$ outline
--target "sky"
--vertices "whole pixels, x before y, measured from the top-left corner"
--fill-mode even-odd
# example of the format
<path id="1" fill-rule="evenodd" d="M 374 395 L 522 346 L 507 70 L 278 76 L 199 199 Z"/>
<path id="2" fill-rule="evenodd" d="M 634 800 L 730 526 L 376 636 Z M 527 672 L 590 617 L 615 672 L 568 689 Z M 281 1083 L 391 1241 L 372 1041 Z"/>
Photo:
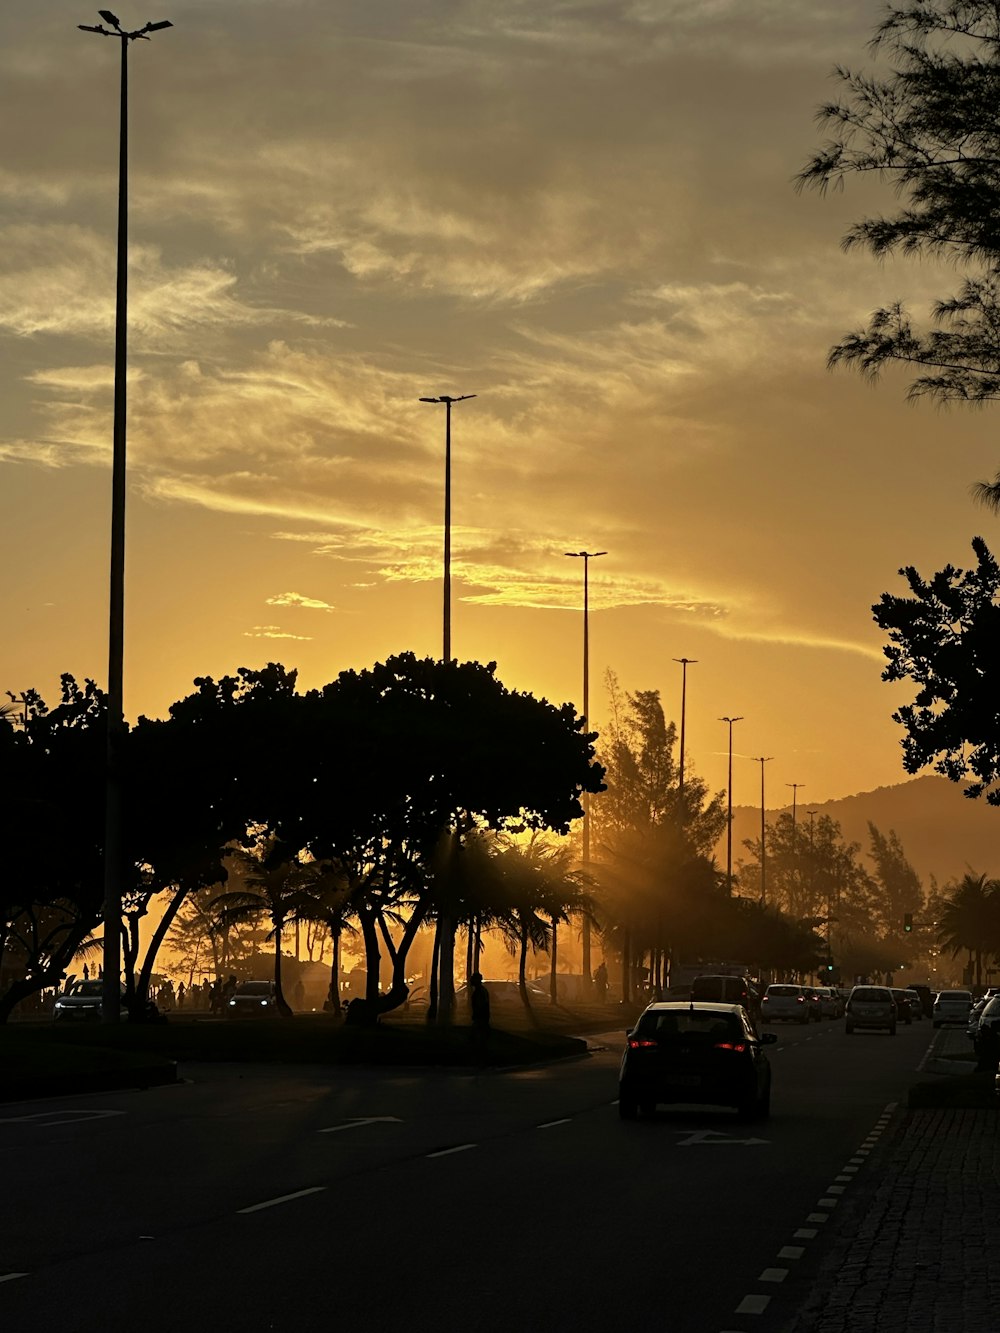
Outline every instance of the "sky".
<path id="1" fill-rule="evenodd" d="M 1000 468 L 994 416 L 906 403 L 906 379 L 889 373 L 877 387 L 825 364 L 828 348 L 880 303 L 905 298 L 918 313 L 959 283 L 950 268 L 843 252 L 839 240 L 853 219 L 894 207 L 890 185 L 851 181 L 841 194 L 796 193 L 792 179 L 824 137 L 814 111 L 836 92 L 833 65 L 867 66 L 866 42 L 883 8 L 871 0 L 348 0 L 169 0 L 161 11 L 118 0 L 125 27 L 168 17 L 176 25 L 130 47 L 129 467 L 125 714 L 159 716 L 200 677 L 283 661 L 308 688 L 401 651 L 440 656 L 445 417 L 420 396 L 476 394 L 453 409 L 452 650 L 462 660 L 494 661 L 504 684 L 582 704 L 582 563 L 564 552 L 607 550 L 590 568 L 591 721 L 607 718 L 606 671 L 627 691 L 660 689 L 668 716 L 680 718 L 682 656 L 694 660 L 687 673 L 686 762 L 716 790 L 726 787 L 726 715 L 735 716 L 733 801 L 757 802 L 764 755 L 769 806 L 828 800 L 903 780 L 898 728 L 889 717 L 909 691 L 881 683 L 882 639 L 869 610 L 883 591 L 904 592 L 898 568 L 969 564 L 973 534 L 995 541 L 995 519 L 973 503 L 968 488 Z M 75 26 L 100 20 L 79 0 L 0 9 L 0 551 L 6 591 L 0 690 L 36 689 L 55 702 L 62 671 L 106 685 L 119 48 Z"/>

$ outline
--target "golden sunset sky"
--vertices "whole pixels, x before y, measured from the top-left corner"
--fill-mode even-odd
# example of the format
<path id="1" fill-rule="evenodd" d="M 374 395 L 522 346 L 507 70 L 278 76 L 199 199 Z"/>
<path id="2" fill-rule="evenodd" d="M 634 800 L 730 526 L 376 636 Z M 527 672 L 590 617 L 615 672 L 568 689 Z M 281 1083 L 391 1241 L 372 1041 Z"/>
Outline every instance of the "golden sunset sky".
<path id="1" fill-rule="evenodd" d="M 853 218 L 895 206 L 890 186 L 858 181 L 831 198 L 796 194 L 791 179 L 822 138 L 813 113 L 834 92 L 833 64 L 866 65 L 866 43 L 882 5 L 867 0 L 171 0 L 162 7 L 117 0 L 126 27 L 169 17 L 176 26 L 130 48 L 131 137 L 130 401 L 125 713 L 161 715 L 196 677 L 282 660 L 308 688 L 402 650 L 439 656 L 444 409 L 419 404 L 421 395 L 476 393 L 454 412 L 453 651 L 461 659 L 495 660 L 507 686 L 581 702 L 582 566 L 564 551 L 608 550 L 591 568 L 591 713 L 598 727 L 607 714 L 603 675 L 611 667 L 627 690 L 660 688 L 669 715 L 680 715 L 680 657 L 688 657 L 688 761 L 718 790 L 726 783 L 726 714 L 739 714 L 734 800 L 759 800 L 759 768 L 742 756 L 768 755 L 768 805 L 785 804 L 796 781 L 807 804 L 902 780 L 897 729 L 888 714 L 907 694 L 880 683 L 882 641 L 869 608 L 908 562 L 925 573 L 970 560 L 969 538 L 996 528 L 968 491 L 1000 466 L 997 415 L 907 405 L 902 375 L 873 386 L 824 366 L 828 346 L 882 302 L 903 297 L 920 310 L 958 286 L 954 270 L 841 252 L 839 238 Z M 119 47 L 75 28 L 99 19 L 83 0 L 48 0 L 0 9 L 0 539 L 5 591 L 0 690 L 37 689 L 54 701 L 60 671 L 106 683 Z"/>

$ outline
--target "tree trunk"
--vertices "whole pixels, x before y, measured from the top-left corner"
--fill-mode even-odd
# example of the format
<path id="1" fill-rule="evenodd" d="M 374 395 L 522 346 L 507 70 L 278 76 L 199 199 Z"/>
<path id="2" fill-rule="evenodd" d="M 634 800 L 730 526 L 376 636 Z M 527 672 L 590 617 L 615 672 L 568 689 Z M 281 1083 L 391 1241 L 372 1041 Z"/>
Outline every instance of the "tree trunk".
<path id="1" fill-rule="evenodd" d="M 626 929 L 623 934 L 622 953 L 622 998 L 624 1003 L 630 1003 L 632 998 L 631 991 L 631 963 L 630 932 Z"/>
<path id="2" fill-rule="evenodd" d="M 429 982 L 427 1022 L 432 1023 L 436 1022 L 438 1009 L 438 971 L 440 952 L 440 933 L 441 923 L 439 918 L 435 924 L 435 928 Z"/>
<path id="3" fill-rule="evenodd" d="M 456 927 L 452 917 L 442 917 L 440 922 L 441 932 L 439 955 L 439 995 L 438 1022 L 443 1025 L 448 1025 L 453 1021 L 455 1001 L 454 972 L 454 950 Z"/>
<path id="4" fill-rule="evenodd" d="M 283 1018 L 292 1018 L 292 1010 L 283 996 L 281 966 L 281 938 L 285 920 L 282 918 L 274 921 L 275 942 L 274 963 L 274 977 L 276 1006 L 279 1013 Z"/>
<path id="5" fill-rule="evenodd" d="M 528 933 L 527 924 L 522 915 L 520 923 L 519 946 L 518 982 L 521 999 L 526 1009 L 530 1009 L 530 1003 L 527 990 L 526 979 L 526 966 L 528 943 Z"/>
<path id="6" fill-rule="evenodd" d="M 467 933 L 466 958 L 466 981 L 468 982 L 473 972 L 477 970 L 474 963 L 475 947 L 475 916 L 470 916 Z"/>
<path id="7" fill-rule="evenodd" d="M 147 1005 L 151 977 L 158 951 L 187 894 L 187 886 L 176 886 L 175 892 L 153 934 L 141 967 L 130 1009 L 130 1021 L 144 1021 L 148 1015 Z"/>
<path id="8" fill-rule="evenodd" d="M 557 918 L 553 916 L 551 922 L 551 947 L 550 970 L 550 1003 L 557 1004 L 557 969 L 558 947 L 558 927 Z"/>
<path id="9" fill-rule="evenodd" d="M 340 928 L 331 930 L 333 950 L 331 968 L 331 979 L 329 993 L 329 998 L 332 1012 L 339 1016 L 341 1012 L 340 987 Z"/>

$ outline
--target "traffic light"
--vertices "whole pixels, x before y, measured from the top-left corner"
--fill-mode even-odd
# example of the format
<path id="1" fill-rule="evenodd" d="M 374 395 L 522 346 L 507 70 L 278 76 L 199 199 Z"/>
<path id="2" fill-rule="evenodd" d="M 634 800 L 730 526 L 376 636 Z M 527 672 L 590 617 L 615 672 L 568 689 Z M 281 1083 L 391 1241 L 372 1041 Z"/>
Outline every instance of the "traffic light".
<path id="1" fill-rule="evenodd" d="M 904 933 L 908 933 L 912 932 L 913 926 L 913 918 L 912 913 L 906 913 L 904 916 L 904 923 L 903 925 Z"/>

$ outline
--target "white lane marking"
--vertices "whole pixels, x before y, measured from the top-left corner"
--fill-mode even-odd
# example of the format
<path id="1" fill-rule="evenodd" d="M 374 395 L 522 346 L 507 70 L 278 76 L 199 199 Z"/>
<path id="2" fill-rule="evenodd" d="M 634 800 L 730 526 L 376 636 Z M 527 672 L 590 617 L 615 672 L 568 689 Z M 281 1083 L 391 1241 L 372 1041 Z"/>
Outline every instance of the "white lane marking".
<path id="1" fill-rule="evenodd" d="M 752 1295 L 744 1298 L 736 1308 L 734 1313 L 741 1314 L 762 1314 L 766 1310 L 771 1298 L 768 1296 Z"/>
<path id="2" fill-rule="evenodd" d="M 819 1232 L 814 1228 L 798 1228 L 793 1234 L 793 1238 L 798 1239 L 815 1239 Z"/>
<path id="3" fill-rule="evenodd" d="M 12 1272 L 10 1273 L 0 1275 L 0 1283 L 11 1281 L 28 1276 L 29 1274 L 25 1272 Z"/>
<path id="4" fill-rule="evenodd" d="M 548 1122 L 543 1122 L 535 1127 L 539 1129 L 544 1129 L 568 1123 L 571 1123 L 571 1118 L 563 1118 Z"/>
<path id="5" fill-rule="evenodd" d="M 427 1158 L 438 1158 L 472 1149 L 477 1146 L 474 1142 L 464 1144 L 427 1154 Z"/>
<path id="6" fill-rule="evenodd" d="M 806 1222 L 821 1223 L 828 1221 L 828 1214 L 825 1212 L 814 1212 L 807 1215 Z"/>
<path id="7" fill-rule="evenodd" d="M 857 1172 L 859 1168 L 853 1165 L 849 1165 L 842 1168 L 842 1172 L 843 1174 L 836 1177 L 837 1181 L 850 1181 Z"/>
<path id="8" fill-rule="evenodd" d="M 677 1146 L 690 1146 L 706 1144 L 761 1145 L 766 1145 L 770 1141 L 753 1137 L 745 1139 L 736 1139 L 718 1131 L 706 1130 L 699 1130 L 688 1134 L 688 1136 L 678 1142 Z M 675 1131 L 682 1133 L 689 1133 L 686 1131 Z"/>
<path id="9" fill-rule="evenodd" d="M 311 1187 L 281 1196 L 250 1206 L 237 1210 L 238 1214 L 247 1214 L 270 1208 L 302 1197 L 324 1191 L 328 1187 L 320 1186 L 318 1187 Z"/>
<path id="10" fill-rule="evenodd" d="M 769 1267 L 764 1269 L 759 1276 L 758 1281 L 777 1283 L 783 1282 L 788 1275 L 789 1270 L 785 1268 Z"/>
<path id="11" fill-rule="evenodd" d="M 864 1159 L 860 1155 L 856 1155 L 850 1159 L 850 1164 L 857 1167 L 863 1164 Z"/>
<path id="12" fill-rule="evenodd" d="M 781 1259 L 791 1260 L 800 1259 L 805 1252 L 805 1248 L 801 1246 L 784 1246 L 779 1249 L 777 1257 Z"/>
<path id="13" fill-rule="evenodd" d="M 337 1132 L 376 1123 L 403 1123 L 399 1118 L 392 1116 L 376 1116 L 378 1117 L 352 1118 L 346 1123 L 327 1128 L 321 1129 L 317 1132 L 322 1134 Z"/>
<path id="14" fill-rule="evenodd" d="M 62 1110 L 41 1112 L 28 1115 L 2 1118 L 0 1123 L 21 1123 L 42 1122 L 46 1127 L 126 1115 L 125 1111 L 113 1110 L 98 1110 L 82 1109 L 72 1110 L 68 1108 Z"/>
<path id="15" fill-rule="evenodd" d="M 818 1202 L 818 1206 L 827 1209 L 835 1207 L 839 1201 L 836 1197 L 826 1197 L 820 1199 Z"/>

